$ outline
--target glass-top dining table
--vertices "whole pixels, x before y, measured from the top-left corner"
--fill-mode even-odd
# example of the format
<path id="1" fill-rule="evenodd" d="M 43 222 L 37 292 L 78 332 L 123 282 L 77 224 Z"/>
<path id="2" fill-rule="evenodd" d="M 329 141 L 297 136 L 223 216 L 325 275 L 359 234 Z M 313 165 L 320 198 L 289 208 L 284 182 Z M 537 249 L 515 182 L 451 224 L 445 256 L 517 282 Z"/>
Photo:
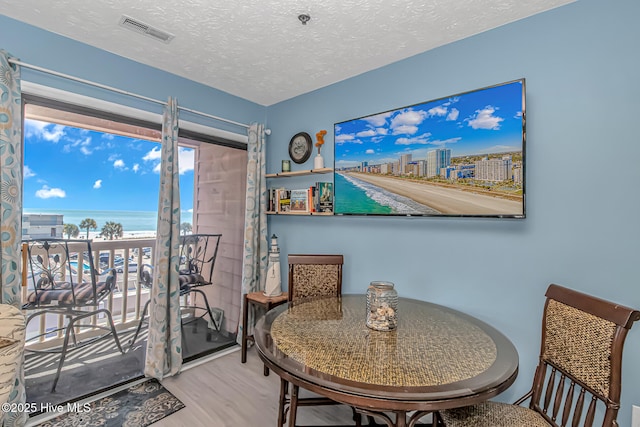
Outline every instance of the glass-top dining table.
<path id="1" fill-rule="evenodd" d="M 403 427 L 415 425 L 419 419 L 430 412 L 473 404 L 492 398 L 505 390 L 514 382 L 518 372 L 518 354 L 510 340 L 487 323 L 459 311 L 429 302 L 400 298 L 397 307 L 398 325 L 394 331 L 375 331 L 366 326 L 366 297 L 362 295 L 345 295 L 338 297 L 294 301 L 271 310 L 257 322 L 254 333 L 256 349 L 263 362 L 284 381 L 353 407 L 359 412 L 383 419 L 387 425 Z M 388 413 L 395 413 L 394 420 Z"/>

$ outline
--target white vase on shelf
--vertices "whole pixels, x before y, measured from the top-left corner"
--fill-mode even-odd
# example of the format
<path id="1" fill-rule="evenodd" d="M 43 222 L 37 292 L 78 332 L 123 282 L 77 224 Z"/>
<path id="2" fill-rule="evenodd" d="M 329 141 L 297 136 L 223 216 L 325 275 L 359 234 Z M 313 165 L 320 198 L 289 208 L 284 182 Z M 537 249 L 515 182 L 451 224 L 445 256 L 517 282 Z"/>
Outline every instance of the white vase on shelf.
<path id="1" fill-rule="evenodd" d="M 324 161 L 323 157 L 319 154 L 317 154 L 314 159 L 314 169 L 320 169 L 324 168 Z"/>

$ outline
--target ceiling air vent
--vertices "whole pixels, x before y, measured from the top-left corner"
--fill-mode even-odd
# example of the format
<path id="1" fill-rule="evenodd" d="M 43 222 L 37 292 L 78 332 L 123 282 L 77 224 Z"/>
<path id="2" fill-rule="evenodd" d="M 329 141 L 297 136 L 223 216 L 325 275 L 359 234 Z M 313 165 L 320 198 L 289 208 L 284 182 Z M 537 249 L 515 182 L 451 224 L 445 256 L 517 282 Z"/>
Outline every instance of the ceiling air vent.
<path id="1" fill-rule="evenodd" d="M 135 19 L 125 15 L 123 15 L 120 20 L 119 25 L 123 27 L 136 32 L 150 37 L 167 44 L 175 37 L 173 34 L 167 32 L 151 26 L 147 24 Z"/>

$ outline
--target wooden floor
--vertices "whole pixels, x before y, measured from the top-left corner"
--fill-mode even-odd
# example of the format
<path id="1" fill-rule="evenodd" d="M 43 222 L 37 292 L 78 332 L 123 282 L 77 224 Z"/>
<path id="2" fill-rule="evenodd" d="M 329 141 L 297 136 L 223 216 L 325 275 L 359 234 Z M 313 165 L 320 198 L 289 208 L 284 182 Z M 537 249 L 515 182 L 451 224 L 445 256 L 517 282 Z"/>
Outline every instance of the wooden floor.
<path id="1" fill-rule="evenodd" d="M 263 366 L 253 348 L 249 350 L 246 364 L 240 363 L 240 351 L 235 351 L 182 372 L 178 376 L 164 379 L 161 383 L 185 404 L 185 408 L 153 424 L 153 427 L 173 427 L 179 425 L 194 427 L 223 427 L 227 426 L 242 427 L 277 427 L 277 410 L 280 382 L 279 377 L 272 373 L 268 376 L 263 376 Z M 297 423 L 302 426 L 309 425 L 353 424 L 351 408 L 341 405 L 318 407 L 306 407 L 298 410 Z"/>
<path id="2" fill-rule="evenodd" d="M 263 366 L 253 347 L 249 349 L 245 365 L 240 362 L 240 347 L 238 346 L 220 352 L 211 359 L 204 362 L 194 362 L 183 367 L 183 371 L 177 376 L 163 379 L 162 384 L 185 404 L 185 408 L 153 424 L 153 427 L 172 427 L 177 426 L 200 427 L 277 427 L 277 411 L 280 382 L 279 377 L 273 373 L 265 377 L 263 373 Z M 296 425 L 309 426 L 354 425 L 350 408 L 343 405 L 324 406 L 299 408 Z M 31 418 L 27 423 L 28 427 L 34 426 L 57 414 L 53 413 Z M 103 395 L 95 396 L 93 400 L 113 393 L 117 390 L 112 390 Z M 300 393 L 302 397 L 311 395 L 301 388 Z M 430 423 L 430 415 L 420 421 Z M 365 425 L 366 417 L 362 417 Z"/>

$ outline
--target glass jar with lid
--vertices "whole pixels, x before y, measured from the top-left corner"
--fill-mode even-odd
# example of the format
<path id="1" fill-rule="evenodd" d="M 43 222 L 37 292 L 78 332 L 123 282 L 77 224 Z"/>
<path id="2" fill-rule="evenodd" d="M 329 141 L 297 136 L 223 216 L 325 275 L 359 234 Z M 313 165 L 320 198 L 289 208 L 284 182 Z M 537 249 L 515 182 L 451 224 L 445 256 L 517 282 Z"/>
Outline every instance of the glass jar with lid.
<path id="1" fill-rule="evenodd" d="M 366 302 L 367 306 L 366 325 L 372 329 L 382 331 L 390 331 L 396 329 L 397 325 L 397 312 L 398 296 L 393 283 L 385 281 L 373 281 L 367 289 Z"/>

